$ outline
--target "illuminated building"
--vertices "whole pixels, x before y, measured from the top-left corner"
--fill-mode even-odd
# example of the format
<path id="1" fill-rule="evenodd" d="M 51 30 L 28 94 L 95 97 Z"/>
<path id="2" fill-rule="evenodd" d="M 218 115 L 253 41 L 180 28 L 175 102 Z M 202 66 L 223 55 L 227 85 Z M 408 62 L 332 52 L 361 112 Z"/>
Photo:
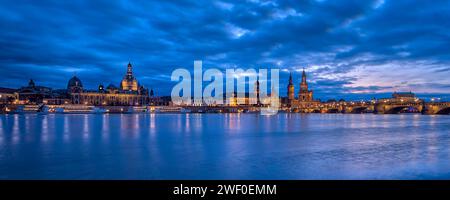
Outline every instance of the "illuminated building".
<path id="1" fill-rule="evenodd" d="M 138 83 L 134 76 L 133 77 L 132 66 L 130 62 L 127 67 L 127 72 L 122 81 L 120 86 L 122 91 L 131 91 L 135 92 L 138 91 Z"/>
<path id="2" fill-rule="evenodd" d="M 0 86 L 0 104 L 8 104 L 13 103 L 17 98 L 18 100 L 18 94 L 16 89 L 5 88 L 1 88 Z"/>
<path id="3" fill-rule="evenodd" d="M 43 103 L 44 98 L 51 98 L 52 94 L 52 89 L 47 87 L 40 86 L 36 86 L 33 80 L 31 78 L 27 86 L 23 87 L 22 87 L 18 90 L 18 94 L 20 103 L 23 104 L 36 104 Z"/>
<path id="4" fill-rule="evenodd" d="M 292 77 L 292 73 L 290 73 L 288 88 L 287 87 L 288 93 L 288 100 L 294 100 L 295 98 L 295 93 L 294 95 L 295 91 Z"/>
<path id="5" fill-rule="evenodd" d="M 299 102 L 300 101 L 306 102 L 314 100 L 313 99 L 313 91 L 308 90 L 308 85 L 306 79 L 306 74 L 304 69 L 303 68 L 302 76 L 302 80 L 300 84 L 300 88 L 298 98 Z"/>
<path id="6" fill-rule="evenodd" d="M 416 101 L 417 98 L 416 97 L 414 93 L 410 92 L 403 92 L 397 93 L 399 92 L 395 92 L 392 94 L 392 98 L 397 100 L 400 101 L 408 102 L 412 102 Z"/>
<path id="7" fill-rule="evenodd" d="M 414 103 L 419 101 L 419 100 L 414 93 L 410 92 L 395 92 L 392 94 L 392 98 L 382 98 L 377 101 L 385 103 L 388 102 L 392 103 L 397 102 L 406 103 L 410 102 Z"/>
<path id="8" fill-rule="evenodd" d="M 288 87 L 288 106 L 293 109 L 297 110 L 300 112 L 314 112 L 315 109 L 320 105 L 320 101 L 314 100 L 313 97 L 313 91 L 309 90 L 305 70 L 303 70 L 302 74 L 302 78 L 298 95 L 298 99 L 295 99 L 294 92 L 294 86 L 292 82 L 292 76 L 290 76 Z"/>
<path id="9" fill-rule="evenodd" d="M 97 90 L 85 90 L 81 81 L 78 77 L 75 76 L 70 79 L 67 86 L 67 91 L 70 96 L 70 103 L 75 104 L 113 106 L 128 106 L 147 105 L 149 101 L 149 93 L 147 89 L 139 85 L 135 77 L 133 76 L 131 63 L 129 63 L 127 68 L 127 72 L 122 81 L 121 82 L 121 86 L 122 87 L 118 88 L 112 84 L 109 84 L 106 90 L 102 84 L 99 85 Z"/>

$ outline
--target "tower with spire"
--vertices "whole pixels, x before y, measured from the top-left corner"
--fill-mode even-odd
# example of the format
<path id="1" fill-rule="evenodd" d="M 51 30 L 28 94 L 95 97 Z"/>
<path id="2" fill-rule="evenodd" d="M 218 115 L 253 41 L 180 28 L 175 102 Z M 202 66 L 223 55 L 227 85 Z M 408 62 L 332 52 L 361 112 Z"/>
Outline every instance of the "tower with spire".
<path id="1" fill-rule="evenodd" d="M 299 101 L 313 101 L 313 91 L 309 90 L 308 91 L 308 86 L 306 76 L 305 69 L 303 69 L 302 76 L 302 80 L 300 84 L 299 97 Z"/>
<path id="2" fill-rule="evenodd" d="M 294 95 L 295 91 L 292 77 L 292 73 L 290 73 L 289 82 L 287 89 L 288 93 L 288 100 L 291 101 L 295 99 L 295 93 Z"/>
<path id="3" fill-rule="evenodd" d="M 122 81 L 121 82 L 121 90 L 125 91 L 134 92 L 138 91 L 139 86 L 137 81 L 133 75 L 132 66 L 130 62 L 129 61 L 127 68 L 127 72 Z"/>
<path id="4" fill-rule="evenodd" d="M 258 77 L 255 83 L 255 92 L 256 100 L 256 104 L 259 105 L 261 104 L 260 97 L 260 86 L 259 79 Z"/>

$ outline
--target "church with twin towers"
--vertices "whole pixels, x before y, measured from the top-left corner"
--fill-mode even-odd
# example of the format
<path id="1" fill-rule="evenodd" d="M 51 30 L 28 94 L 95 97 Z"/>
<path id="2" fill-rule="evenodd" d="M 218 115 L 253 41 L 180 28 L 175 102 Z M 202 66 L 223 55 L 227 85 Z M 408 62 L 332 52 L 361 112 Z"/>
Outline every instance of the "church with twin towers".
<path id="1" fill-rule="evenodd" d="M 321 103 L 319 102 L 321 101 L 314 100 L 313 97 L 313 91 L 308 89 L 308 85 L 306 73 L 304 69 L 303 68 L 301 80 L 299 87 L 297 98 L 296 99 L 295 91 L 295 87 L 293 81 L 292 73 L 290 73 L 289 82 L 287 88 L 287 103 L 289 107 L 296 109 L 307 109 L 311 107 L 313 107 Z"/>

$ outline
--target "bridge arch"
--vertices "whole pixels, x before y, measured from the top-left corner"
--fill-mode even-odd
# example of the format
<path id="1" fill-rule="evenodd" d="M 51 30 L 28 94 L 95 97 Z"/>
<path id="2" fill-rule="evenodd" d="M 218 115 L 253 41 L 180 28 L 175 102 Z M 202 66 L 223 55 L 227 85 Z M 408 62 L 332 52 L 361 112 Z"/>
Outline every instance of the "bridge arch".
<path id="1" fill-rule="evenodd" d="M 397 114 L 399 113 L 406 108 L 409 108 L 409 106 L 396 106 L 394 107 L 393 107 L 386 111 L 385 114 Z"/>
<path id="2" fill-rule="evenodd" d="M 367 111 L 368 107 L 362 106 L 360 107 L 356 107 L 352 108 L 350 113 L 363 113 L 366 109 Z"/>
<path id="3" fill-rule="evenodd" d="M 436 114 L 441 114 L 446 115 L 450 114 L 450 107 L 446 107 L 442 109 L 437 112 Z"/>
<path id="4" fill-rule="evenodd" d="M 399 105 L 392 107 L 384 113 L 387 114 L 397 114 L 401 112 L 403 110 L 407 108 L 412 109 L 414 109 L 416 113 L 417 112 L 422 112 L 423 109 L 422 109 L 420 105 Z"/>
<path id="5" fill-rule="evenodd" d="M 339 113 L 339 109 L 335 108 L 331 108 L 333 109 L 329 109 L 328 108 L 327 113 Z"/>

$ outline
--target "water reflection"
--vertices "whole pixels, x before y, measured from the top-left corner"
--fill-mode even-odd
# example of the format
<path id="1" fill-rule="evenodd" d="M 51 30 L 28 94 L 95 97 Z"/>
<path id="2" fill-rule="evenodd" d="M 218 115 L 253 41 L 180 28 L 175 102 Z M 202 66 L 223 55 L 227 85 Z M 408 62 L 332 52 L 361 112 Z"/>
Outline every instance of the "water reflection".
<path id="1" fill-rule="evenodd" d="M 150 124 L 149 129 L 150 127 L 150 134 L 153 136 L 155 136 L 156 130 L 156 121 L 155 123 L 156 115 L 153 113 L 152 113 L 148 116 L 150 116 Z"/>
<path id="2" fill-rule="evenodd" d="M 49 134 L 48 123 L 48 119 L 47 115 L 43 115 L 45 116 L 40 116 L 42 117 L 41 120 L 41 139 L 43 142 L 47 142 L 48 140 Z"/>
<path id="3" fill-rule="evenodd" d="M 63 132 L 63 137 L 65 142 L 68 142 L 70 138 L 69 129 L 69 115 L 64 115 Z"/>
<path id="4" fill-rule="evenodd" d="M 12 139 L 14 144 L 17 144 L 19 142 L 20 132 L 19 127 L 20 123 L 19 118 L 20 116 L 19 115 L 15 115 L 14 117 L 13 126 L 13 132 Z"/>
<path id="5" fill-rule="evenodd" d="M 288 113 L 272 116 L 262 116 L 255 114 L 151 114 L 93 115 L 85 114 L 63 115 L 1 115 L 0 120 L 0 169 L 0 178 L 61 179 L 71 178 L 92 179 L 275 179 L 406 179 L 449 178 L 450 164 L 450 136 L 448 132 L 450 121 L 450 116 L 394 115 L 293 114 Z"/>
<path id="6" fill-rule="evenodd" d="M 88 142 L 90 132 L 89 131 L 89 119 L 90 115 L 85 114 L 84 116 L 83 114 L 83 121 L 82 125 L 83 129 L 83 138 L 85 142 Z"/>

